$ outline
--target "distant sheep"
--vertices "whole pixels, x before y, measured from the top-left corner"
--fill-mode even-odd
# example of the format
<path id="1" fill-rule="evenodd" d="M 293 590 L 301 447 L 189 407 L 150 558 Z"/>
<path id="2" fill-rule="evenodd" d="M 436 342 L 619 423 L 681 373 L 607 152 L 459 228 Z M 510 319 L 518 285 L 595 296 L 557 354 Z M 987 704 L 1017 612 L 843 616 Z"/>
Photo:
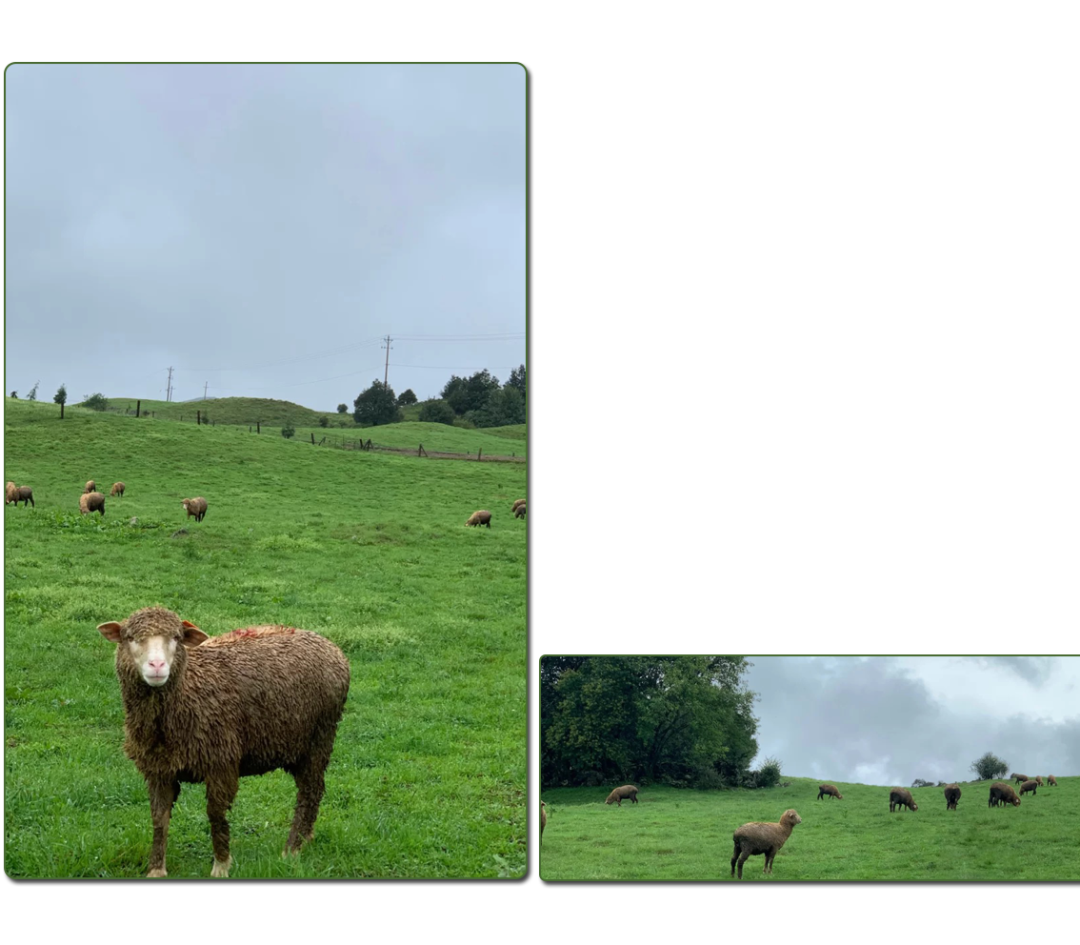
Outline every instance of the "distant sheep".
<path id="1" fill-rule="evenodd" d="M 1026 793 L 1031 793 L 1036 796 L 1037 792 L 1037 787 L 1039 786 L 1036 780 L 1028 780 L 1023 783 L 1019 793 L 1021 797 Z"/>
<path id="2" fill-rule="evenodd" d="M 95 512 L 100 512 L 103 518 L 105 510 L 105 496 L 101 493 L 97 491 L 81 495 L 79 500 L 80 512 L 83 515 Z"/>
<path id="3" fill-rule="evenodd" d="M 1017 783 L 1022 783 L 1031 779 L 1025 774 L 1012 773 L 1009 779 Z"/>
<path id="4" fill-rule="evenodd" d="M 466 526 L 475 526 L 486 525 L 490 530 L 492 513 L 486 510 L 477 510 L 466 521 Z"/>
<path id="5" fill-rule="evenodd" d="M 1036 776 L 1034 779 L 1038 785 L 1038 786 L 1042 786 L 1044 785 L 1043 778 L 1040 776 Z"/>
<path id="6" fill-rule="evenodd" d="M 113 484 L 110 494 L 112 496 L 118 495 L 122 498 L 124 494 L 126 487 L 122 481 L 119 481 Z"/>
<path id="7" fill-rule="evenodd" d="M 84 490 L 85 495 L 96 491 L 96 482 L 92 479 L 86 482 Z"/>
<path id="8" fill-rule="evenodd" d="M 12 483 L 8 483 L 9 486 L 14 486 L 14 490 L 11 494 L 11 500 L 17 506 L 21 500 L 25 508 L 28 501 L 32 507 L 36 507 L 34 502 L 32 488 L 27 486 L 16 486 Z"/>
<path id="9" fill-rule="evenodd" d="M 196 497 L 182 500 L 182 506 L 187 512 L 187 517 L 195 516 L 197 522 L 201 522 L 207 511 L 207 502 L 205 498 L 201 497 Z"/>
<path id="10" fill-rule="evenodd" d="M 541 842 L 547 819 L 545 802 L 541 801 L 540 830 Z"/>
<path id="11" fill-rule="evenodd" d="M 765 855 L 764 873 L 771 873 L 774 858 L 790 836 L 795 825 L 802 822 L 801 818 L 794 809 L 788 809 L 783 814 L 779 823 L 753 822 L 742 825 L 733 833 L 734 850 L 731 862 L 731 875 L 736 876 L 736 861 L 738 865 L 738 878 L 742 879 L 743 865 L 751 855 Z"/>
<path id="12" fill-rule="evenodd" d="M 819 793 L 817 799 L 820 800 L 823 796 L 828 795 L 840 800 L 844 797 L 839 791 L 836 786 L 829 784 L 823 784 L 819 786 Z"/>
<path id="13" fill-rule="evenodd" d="M 1057 779 L 1052 775 L 1048 775 L 1048 784 L 1051 786 L 1057 786 Z"/>
<path id="14" fill-rule="evenodd" d="M 512 512 L 516 513 L 518 508 L 526 504 L 526 499 L 522 498 L 515 501 L 512 506 Z"/>
<path id="15" fill-rule="evenodd" d="M 515 518 L 524 519 L 526 516 L 526 504 L 523 502 L 515 508 L 514 514 Z"/>
<path id="16" fill-rule="evenodd" d="M 894 812 L 898 808 L 905 806 L 911 811 L 918 811 L 918 806 L 914 801 L 910 791 L 902 788 L 895 788 L 890 791 L 889 807 L 890 805 L 890 812 Z"/>
<path id="17" fill-rule="evenodd" d="M 1012 786 L 999 782 L 991 785 L 990 790 L 988 806 L 994 807 L 1008 803 L 1016 807 L 1020 806 L 1021 800 L 1016 794 Z"/>
<path id="18" fill-rule="evenodd" d="M 957 804 L 962 792 L 958 785 L 954 783 L 944 788 L 944 793 L 947 804 L 946 809 L 958 810 Z"/>
<path id="19" fill-rule="evenodd" d="M 6 485 L 5 501 L 5 505 L 10 503 L 16 501 L 15 497 L 17 492 L 17 487 L 15 483 L 9 480 Z"/>
<path id="20" fill-rule="evenodd" d="M 608 806 L 614 802 L 621 807 L 621 799 L 630 799 L 634 804 L 638 803 L 637 797 L 638 789 L 632 785 L 625 785 L 616 788 L 610 793 L 605 802 Z"/>
<path id="21" fill-rule="evenodd" d="M 117 646 L 115 663 L 125 712 L 125 751 L 147 782 L 154 830 L 148 877 L 166 877 L 166 841 L 171 813 L 182 783 L 205 783 L 214 859 L 211 876 L 226 877 L 232 862 L 226 814 L 236 796 L 240 777 L 283 769 L 292 775 L 297 785 L 297 804 L 284 852 L 296 854 L 312 834 L 324 790 L 324 777 L 349 689 L 350 670 L 347 658 L 334 643 L 313 632 L 282 626 L 262 626 L 243 629 L 212 638 L 164 607 L 146 607 L 119 622 L 102 623 L 97 630 Z"/>

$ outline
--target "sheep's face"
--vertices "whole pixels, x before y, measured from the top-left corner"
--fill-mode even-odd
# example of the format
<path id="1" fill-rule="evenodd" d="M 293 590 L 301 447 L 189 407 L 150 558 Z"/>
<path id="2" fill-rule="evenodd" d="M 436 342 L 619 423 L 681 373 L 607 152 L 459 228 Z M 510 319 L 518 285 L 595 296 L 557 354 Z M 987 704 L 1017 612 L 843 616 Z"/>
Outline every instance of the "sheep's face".
<path id="1" fill-rule="evenodd" d="M 164 686 L 182 662 L 182 650 L 178 655 L 178 647 L 193 648 L 208 639 L 206 634 L 188 621 L 183 621 L 175 614 L 163 608 L 146 608 L 131 615 L 126 621 L 102 623 L 98 628 L 102 635 L 118 645 L 117 657 L 118 671 L 122 663 L 135 669 L 146 684 L 154 688 Z"/>
<path id="2" fill-rule="evenodd" d="M 802 819 L 794 809 L 789 809 L 783 813 L 781 820 L 782 823 L 787 823 L 793 826 L 802 822 Z"/>

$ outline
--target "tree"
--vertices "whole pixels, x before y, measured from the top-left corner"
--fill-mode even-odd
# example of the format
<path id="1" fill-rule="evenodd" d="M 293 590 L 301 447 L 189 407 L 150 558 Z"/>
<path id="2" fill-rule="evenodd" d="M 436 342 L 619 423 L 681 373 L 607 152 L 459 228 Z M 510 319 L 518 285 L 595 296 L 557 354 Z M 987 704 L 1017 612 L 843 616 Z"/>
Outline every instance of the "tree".
<path id="1" fill-rule="evenodd" d="M 40 381 L 35 381 L 34 385 L 31 389 L 26 398 L 31 401 L 37 401 L 37 391 Z M 65 393 L 65 400 L 66 398 L 66 391 Z"/>
<path id="2" fill-rule="evenodd" d="M 347 404 L 343 403 L 337 405 L 337 412 L 340 414 L 345 414 L 348 409 Z"/>
<path id="3" fill-rule="evenodd" d="M 404 406 L 417 403 L 418 399 L 414 392 L 410 389 L 406 389 L 397 399 L 398 406 Z"/>
<path id="4" fill-rule="evenodd" d="M 324 415 L 319 416 L 319 425 L 324 428 L 328 427 L 329 423 L 329 419 Z"/>
<path id="5" fill-rule="evenodd" d="M 431 399 L 422 403 L 419 412 L 419 420 L 423 422 L 431 422 L 452 425 L 456 416 L 453 410 L 445 400 L 437 399 Z"/>
<path id="6" fill-rule="evenodd" d="M 67 398 L 66 386 L 62 383 L 58 390 L 54 396 L 54 403 L 60 404 L 61 410 L 60 418 L 63 419 L 64 415 L 64 408 Z M 36 391 L 37 385 L 36 383 L 33 392 L 35 396 L 29 398 L 36 400 Z"/>
<path id="7" fill-rule="evenodd" d="M 478 427 L 490 427 L 524 423 L 526 419 L 525 400 L 515 387 L 505 386 L 490 392 L 488 399 L 481 408 L 468 411 L 464 416 Z"/>
<path id="8" fill-rule="evenodd" d="M 978 780 L 986 780 L 1004 776 L 1009 769 L 1006 761 L 998 758 L 988 751 L 981 757 L 972 763 L 970 767 L 978 776 Z"/>
<path id="9" fill-rule="evenodd" d="M 360 394 L 354 401 L 354 418 L 358 424 L 369 425 L 382 425 L 400 421 L 400 411 L 397 405 L 397 399 L 391 386 L 375 379 L 370 387 Z"/>
<path id="10" fill-rule="evenodd" d="M 500 388 L 499 380 L 485 369 L 466 379 L 453 376 L 444 388 L 441 394 L 442 399 L 446 400 L 459 416 L 471 410 L 479 410 L 485 407 L 491 394 Z"/>
<path id="11" fill-rule="evenodd" d="M 281 430 L 281 435 L 286 438 L 292 438 L 295 434 L 295 427 L 291 421 L 286 421 Z"/>
<path id="12" fill-rule="evenodd" d="M 13 399 L 18 399 L 17 391 L 13 390 L 9 396 Z"/>
<path id="13" fill-rule="evenodd" d="M 94 393 L 93 395 L 85 396 L 81 406 L 98 411 L 105 411 L 108 406 L 108 401 L 101 393 Z"/>
<path id="14" fill-rule="evenodd" d="M 518 390 L 524 400 L 527 394 L 526 375 L 526 370 L 523 363 L 519 368 L 512 370 L 509 379 L 504 386 L 509 386 Z"/>

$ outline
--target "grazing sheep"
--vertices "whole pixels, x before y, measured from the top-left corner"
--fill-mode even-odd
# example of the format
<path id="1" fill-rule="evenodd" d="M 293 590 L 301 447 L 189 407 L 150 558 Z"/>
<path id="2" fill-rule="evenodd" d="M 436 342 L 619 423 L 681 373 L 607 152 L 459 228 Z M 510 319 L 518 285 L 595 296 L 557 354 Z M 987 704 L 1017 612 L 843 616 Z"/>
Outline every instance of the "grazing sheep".
<path id="1" fill-rule="evenodd" d="M 541 841 L 542 843 L 542 838 L 547 819 L 545 802 L 541 801 L 540 830 Z"/>
<path id="2" fill-rule="evenodd" d="M 110 494 L 113 496 L 118 495 L 122 498 L 124 494 L 126 486 L 121 480 L 113 484 Z"/>
<path id="3" fill-rule="evenodd" d="M 516 509 L 514 513 L 515 518 L 524 519 L 526 516 L 526 505 L 523 501 Z"/>
<path id="4" fill-rule="evenodd" d="M 1010 779 L 1017 783 L 1021 783 L 1029 780 L 1029 777 L 1025 774 L 1014 773 L 1010 775 Z"/>
<path id="5" fill-rule="evenodd" d="M 27 486 L 16 486 L 13 500 L 17 506 L 20 501 L 22 501 L 24 508 L 28 501 L 32 507 L 36 507 L 33 497 L 33 492 L 31 487 Z"/>
<path id="6" fill-rule="evenodd" d="M 207 502 L 205 498 L 201 497 L 182 500 L 182 506 L 187 512 L 187 517 L 195 516 L 197 522 L 201 522 L 207 511 Z"/>
<path id="7" fill-rule="evenodd" d="M 946 809 L 958 810 L 957 804 L 962 792 L 958 785 L 954 783 L 944 788 L 944 793 L 947 804 Z"/>
<path id="8" fill-rule="evenodd" d="M 88 494 L 96 491 L 96 482 L 92 479 L 86 482 L 84 490 L 84 493 Z"/>
<path id="9" fill-rule="evenodd" d="M 787 809 L 778 823 L 753 822 L 742 825 L 733 834 L 734 850 L 731 862 L 731 875 L 736 876 L 736 861 L 738 861 L 738 878 L 741 880 L 744 862 L 752 855 L 765 854 L 764 873 L 771 873 L 773 861 L 776 855 L 790 836 L 794 826 L 802 822 L 801 818 L 794 809 Z"/>
<path id="10" fill-rule="evenodd" d="M 466 522 L 466 526 L 476 526 L 485 525 L 490 529 L 491 518 L 492 512 L 485 510 L 478 510 L 473 513 Z"/>
<path id="11" fill-rule="evenodd" d="M 516 513 L 517 509 L 521 506 L 526 505 L 526 499 L 522 498 L 515 501 L 512 506 L 512 512 Z"/>
<path id="12" fill-rule="evenodd" d="M 638 789 L 632 785 L 626 785 L 615 788 L 610 794 L 604 803 L 609 805 L 615 801 L 621 808 L 621 800 L 626 798 L 630 799 L 634 804 L 638 803 L 637 796 Z"/>
<path id="13" fill-rule="evenodd" d="M 990 790 L 988 806 L 995 807 L 1007 803 L 1017 807 L 1021 805 L 1021 800 L 1016 794 L 1012 786 L 999 782 L 991 785 Z"/>
<path id="14" fill-rule="evenodd" d="M 1037 787 L 1039 786 L 1036 780 L 1028 780 L 1023 783 L 1019 792 L 1021 797 L 1026 793 L 1029 792 L 1036 796 L 1037 792 Z"/>
<path id="15" fill-rule="evenodd" d="M 1038 786 L 1042 786 L 1044 785 L 1043 778 L 1040 776 L 1036 776 L 1034 779 L 1038 785 Z"/>
<path id="16" fill-rule="evenodd" d="M 1051 786 L 1057 786 L 1057 779 L 1052 775 L 1048 775 L 1048 784 Z"/>
<path id="17" fill-rule="evenodd" d="M 821 800 L 824 795 L 829 795 L 837 799 L 842 799 L 843 795 L 839 791 L 836 786 L 829 784 L 823 784 L 819 786 L 819 794 L 817 799 Z"/>
<path id="18" fill-rule="evenodd" d="M 241 629 L 213 638 L 164 607 L 146 607 L 122 621 L 99 624 L 99 633 L 117 645 L 116 666 L 125 712 L 125 750 L 147 782 L 154 830 L 148 877 L 165 877 L 167 835 L 170 817 L 182 783 L 205 783 L 214 859 L 211 876 L 227 876 L 231 862 L 227 813 L 236 795 L 240 777 L 282 769 L 294 776 L 298 800 L 284 853 L 296 853 L 311 836 L 324 790 L 324 777 L 349 688 L 350 672 L 347 658 L 335 644 L 313 632 L 282 626 L 263 626 Z"/>
<path id="19" fill-rule="evenodd" d="M 918 811 L 918 806 L 914 801 L 912 796 L 909 790 L 901 788 L 895 788 L 890 790 L 890 812 L 894 812 L 895 810 L 904 806 L 908 807 L 909 811 Z"/>
<path id="20" fill-rule="evenodd" d="M 80 512 L 83 515 L 97 511 L 103 516 L 105 511 L 105 496 L 99 492 L 93 492 L 81 495 L 79 500 Z"/>
<path id="21" fill-rule="evenodd" d="M 5 501 L 5 505 L 10 503 L 16 501 L 17 486 L 14 482 L 8 481 L 6 485 Z"/>

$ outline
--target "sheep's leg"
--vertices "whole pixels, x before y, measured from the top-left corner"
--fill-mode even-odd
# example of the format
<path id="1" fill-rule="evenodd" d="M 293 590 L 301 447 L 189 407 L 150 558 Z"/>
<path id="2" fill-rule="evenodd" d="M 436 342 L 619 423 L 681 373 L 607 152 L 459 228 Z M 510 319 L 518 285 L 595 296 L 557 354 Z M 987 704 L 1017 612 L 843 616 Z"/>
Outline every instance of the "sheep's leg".
<path id="1" fill-rule="evenodd" d="M 230 830 L 226 815 L 237 793 L 239 780 L 237 772 L 219 772 L 207 779 L 207 814 L 210 824 L 214 861 L 211 872 L 211 877 L 227 877 L 232 861 L 230 853 Z"/>
<path id="2" fill-rule="evenodd" d="M 751 854 L 750 847 L 743 850 L 738 862 L 738 878 L 741 879 L 743 872 L 743 866 Z"/>
<path id="3" fill-rule="evenodd" d="M 324 772 L 329 760 L 328 756 L 324 758 L 310 759 L 293 772 L 297 788 L 297 802 L 292 825 L 283 854 L 298 853 L 305 841 L 313 839 L 313 828 L 325 788 Z"/>
<path id="4" fill-rule="evenodd" d="M 147 877 L 157 878 L 167 876 L 166 867 L 166 854 L 168 830 L 172 808 L 179 791 L 179 782 L 147 779 L 147 783 L 149 795 L 153 827 L 153 838 Z"/>
<path id="5" fill-rule="evenodd" d="M 735 877 L 736 863 L 739 853 L 739 844 L 735 842 L 733 854 L 731 860 L 731 876 Z"/>

